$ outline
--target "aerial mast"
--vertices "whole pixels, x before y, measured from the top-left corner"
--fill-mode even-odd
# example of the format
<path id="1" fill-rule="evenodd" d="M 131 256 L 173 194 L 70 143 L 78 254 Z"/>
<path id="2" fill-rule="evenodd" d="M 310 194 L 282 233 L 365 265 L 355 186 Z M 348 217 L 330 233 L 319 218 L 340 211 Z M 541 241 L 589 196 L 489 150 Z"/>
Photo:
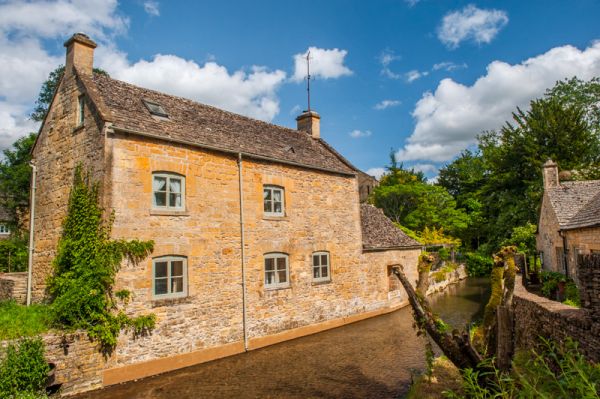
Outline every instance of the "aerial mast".
<path id="1" fill-rule="evenodd" d="M 306 56 L 307 68 L 307 95 L 308 107 L 307 111 L 311 112 L 310 99 L 310 81 L 311 77 L 310 72 L 310 51 L 309 49 Z"/>

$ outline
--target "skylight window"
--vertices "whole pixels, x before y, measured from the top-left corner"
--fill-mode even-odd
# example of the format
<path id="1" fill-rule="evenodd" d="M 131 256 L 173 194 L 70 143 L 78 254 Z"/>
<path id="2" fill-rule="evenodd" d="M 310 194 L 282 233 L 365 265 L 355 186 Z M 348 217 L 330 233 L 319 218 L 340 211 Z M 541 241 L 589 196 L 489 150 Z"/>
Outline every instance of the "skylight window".
<path id="1" fill-rule="evenodd" d="M 145 100 L 143 100 L 143 102 L 150 112 L 153 115 L 165 118 L 168 118 L 168 115 L 164 109 L 160 104 L 152 102 Z"/>

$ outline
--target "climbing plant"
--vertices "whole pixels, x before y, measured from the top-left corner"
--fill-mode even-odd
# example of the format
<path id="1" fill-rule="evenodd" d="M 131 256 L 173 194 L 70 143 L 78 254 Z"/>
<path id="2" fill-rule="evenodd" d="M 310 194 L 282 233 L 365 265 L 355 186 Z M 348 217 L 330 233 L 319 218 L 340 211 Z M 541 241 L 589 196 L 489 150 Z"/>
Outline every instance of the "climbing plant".
<path id="1" fill-rule="evenodd" d="M 82 167 L 78 166 L 75 171 L 74 184 L 70 197 L 67 215 L 63 225 L 64 231 L 58 245 L 58 251 L 54 263 L 54 274 L 49 280 L 49 291 L 52 298 L 52 308 L 54 324 L 67 329 L 86 329 L 91 340 L 97 340 L 104 352 L 110 352 L 116 345 L 120 330 L 124 328 L 132 328 L 135 334 L 141 334 L 154 327 L 156 317 L 152 314 L 130 318 L 121 310 L 117 310 L 117 304 L 112 292 L 116 274 L 123 260 L 127 259 L 136 265 L 153 251 L 153 241 L 123 240 L 111 240 L 110 235 L 113 216 L 106 222 L 103 218 L 103 211 L 98 202 L 98 184 L 91 183 L 88 175 L 83 173 Z M 119 298 L 130 297 L 119 291 Z"/>

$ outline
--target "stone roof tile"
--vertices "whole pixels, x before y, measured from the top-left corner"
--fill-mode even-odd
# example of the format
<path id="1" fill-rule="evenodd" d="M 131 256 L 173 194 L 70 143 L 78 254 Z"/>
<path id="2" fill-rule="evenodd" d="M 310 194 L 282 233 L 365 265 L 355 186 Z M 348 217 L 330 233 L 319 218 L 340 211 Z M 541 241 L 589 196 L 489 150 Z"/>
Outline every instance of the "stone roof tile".
<path id="1" fill-rule="evenodd" d="M 600 208 L 600 200 L 591 201 L 600 193 L 600 180 L 592 180 L 588 181 L 575 181 L 561 182 L 559 187 L 555 187 L 547 189 L 547 194 L 551 205 L 555 213 L 561 228 L 568 228 L 573 221 L 579 226 L 587 225 L 596 218 L 600 218 L 598 211 Z"/>
<path id="2" fill-rule="evenodd" d="M 360 212 L 361 214 L 361 221 L 363 244 L 364 250 L 380 250 L 413 247 L 419 247 L 423 245 L 407 235 L 401 230 L 395 226 L 391 220 L 385 215 L 382 210 L 369 204 L 361 204 Z"/>

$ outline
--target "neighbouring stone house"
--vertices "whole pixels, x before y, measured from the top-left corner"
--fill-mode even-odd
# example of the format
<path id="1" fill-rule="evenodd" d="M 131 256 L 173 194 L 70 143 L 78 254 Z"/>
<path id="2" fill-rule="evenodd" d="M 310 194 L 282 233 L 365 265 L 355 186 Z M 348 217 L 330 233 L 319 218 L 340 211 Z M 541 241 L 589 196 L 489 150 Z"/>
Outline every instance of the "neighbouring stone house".
<path id="1" fill-rule="evenodd" d="M 544 191 L 540 213 L 537 236 L 537 248 L 541 255 L 544 270 L 561 272 L 577 280 L 577 255 L 600 252 L 600 180 L 578 181 L 560 181 L 559 176 L 558 165 L 549 159 L 543 166 L 543 175 Z"/>
<path id="2" fill-rule="evenodd" d="M 250 350 L 391 311 L 407 303 L 404 291 L 388 276 L 391 265 L 402 265 L 409 278 L 414 281 L 421 245 L 401 232 L 376 208 L 359 202 L 361 172 L 320 138 L 319 114 L 307 111 L 297 118 L 298 130 L 281 127 L 132 85 L 92 72 L 95 43 L 83 34 L 76 34 L 65 43 L 67 50 L 65 72 L 42 126 L 32 153 L 37 172 L 35 203 L 33 273 L 33 299 L 39 301 L 45 297 L 45 281 L 50 274 L 67 207 L 75 167 L 81 163 L 100 184 L 100 201 L 107 211 L 114 211 L 113 238 L 155 240 L 155 249 L 151 257 L 137 265 L 123 264 L 114 290 L 129 289 L 134 296 L 125 310 L 130 315 L 155 313 L 158 324 L 150 336 L 134 338 L 124 332 L 115 351 L 109 358 L 91 357 L 85 348 L 85 360 L 65 357 L 56 349 L 58 376 L 66 393 L 88 390 Z M 71 348 L 81 348 L 87 344 L 79 342 Z"/>

